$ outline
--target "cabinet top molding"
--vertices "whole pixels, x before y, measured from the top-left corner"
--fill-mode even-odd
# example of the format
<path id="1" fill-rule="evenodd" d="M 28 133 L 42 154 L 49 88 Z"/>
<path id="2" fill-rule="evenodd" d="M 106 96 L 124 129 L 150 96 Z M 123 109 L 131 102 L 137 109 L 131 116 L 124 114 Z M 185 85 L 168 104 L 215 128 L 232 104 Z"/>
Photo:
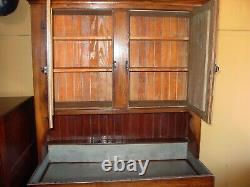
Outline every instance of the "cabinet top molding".
<path id="1" fill-rule="evenodd" d="M 94 1 L 88 0 L 51 0 L 53 5 L 54 4 L 64 4 L 71 5 L 88 4 L 94 7 L 91 8 L 96 8 L 95 4 L 96 5 L 103 5 L 99 7 L 102 8 L 136 8 L 144 5 L 145 7 L 146 8 L 152 6 L 152 8 L 156 8 L 160 10 L 160 6 L 164 6 L 162 7 L 161 8 L 163 9 L 167 6 L 172 7 L 170 6 L 177 7 L 183 7 L 190 8 L 200 6 L 204 4 L 210 0 L 115 0 L 117 1 L 111 0 L 92 0 Z M 32 4 L 36 3 L 41 4 L 46 3 L 46 0 L 27 0 L 28 2 Z"/>
<path id="2" fill-rule="evenodd" d="M 115 0 L 117 1 L 111 0 L 100 0 L 96 1 L 82 0 L 51 0 L 52 4 L 52 8 L 60 8 L 83 9 L 134 9 L 155 10 L 167 10 L 171 11 L 172 10 L 177 11 L 175 10 L 182 11 L 191 11 L 194 9 L 193 8 L 201 6 L 206 3 L 210 1 L 211 0 Z M 45 4 L 47 0 L 26 0 L 29 1 L 31 5 L 32 4 Z"/>

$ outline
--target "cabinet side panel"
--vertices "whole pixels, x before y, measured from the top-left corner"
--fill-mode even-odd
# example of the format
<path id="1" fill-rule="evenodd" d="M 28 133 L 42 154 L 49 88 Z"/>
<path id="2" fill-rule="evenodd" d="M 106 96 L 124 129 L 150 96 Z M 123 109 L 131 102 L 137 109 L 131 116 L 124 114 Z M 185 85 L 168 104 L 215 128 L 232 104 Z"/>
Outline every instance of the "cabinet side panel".
<path id="1" fill-rule="evenodd" d="M 8 186 L 9 184 L 9 176 L 7 172 L 7 168 L 5 164 L 4 164 L 6 160 L 7 155 L 6 152 L 5 130 L 4 126 L 5 126 L 4 116 L 0 116 L 0 154 L 1 152 L 0 157 L 0 186 Z"/>
<path id="2" fill-rule="evenodd" d="M 199 158 L 200 149 L 200 145 L 201 127 L 201 118 L 194 113 L 191 113 L 191 117 L 188 130 L 188 136 L 189 142 L 188 147 L 189 145 L 189 151 L 197 158 Z"/>
<path id="3" fill-rule="evenodd" d="M 46 137 L 48 129 L 48 117 L 47 94 L 47 76 L 41 72 L 41 68 L 46 66 L 46 8 L 45 4 L 32 4 L 31 7 L 32 29 L 32 47 L 33 69 L 34 88 L 35 106 L 35 110 L 37 142 L 38 156 L 40 162 L 45 155 L 47 151 L 46 144 Z"/>

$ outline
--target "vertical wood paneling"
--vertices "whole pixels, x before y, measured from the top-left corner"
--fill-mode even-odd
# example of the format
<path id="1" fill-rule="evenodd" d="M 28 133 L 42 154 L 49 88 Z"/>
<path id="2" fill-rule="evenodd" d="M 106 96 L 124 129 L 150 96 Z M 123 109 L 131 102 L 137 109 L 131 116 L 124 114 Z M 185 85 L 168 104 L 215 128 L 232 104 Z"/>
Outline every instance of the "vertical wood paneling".
<path id="1" fill-rule="evenodd" d="M 65 15 L 56 13 L 53 17 L 54 25 L 53 32 L 54 30 L 54 37 L 71 37 L 71 40 L 64 38 L 60 40 L 54 40 L 54 68 L 70 68 L 89 67 L 93 68 L 104 67 L 112 67 L 113 49 L 113 42 L 108 40 L 92 40 L 91 37 L 106 37 L 111 38 L 113 34 L 113 20 L 111 15 L 83 15 L 83 13 L 75 12 L 68 12 Z M 93 101 L 112 101 L 112 73 L 108 72 L 87 72 L 85 73 L 55 73 L 54 79 L 55 87 L 54 93 L 56 102 Z M 76 37 L 85 37 L 87 40 L 75 40 Z"/>
<path id="2" fill-rule="evenodd" d="M 153 37 L 160 38 L 179 37 L 188 37 L 189 35 L 189 18 L 185 17 L 165 16 L 131 16 L 130 19 L 130 37 Z M 139 25 L 141 26 L 137 28 L 138 24 Z"/>
<path id="3" fill-rule="evenodd" d="M 96 73 L 92 72 L 87 72 L 85 73 L 55 73 L 54 79 L 55 83 L 55 88 L 54 93 L 56 102 L 81 101 L 111 101 L 112 99 L 112 73 L 110 72 L 100 72 Z"/>
<path id="4" fill-rule="evenodd" d="M 186 95 L 187 89 L 186 91 L 187 83 L 187 73 L 183 72 L 179 72 L 178 75 L 178 80 L 177 77 L 177 72 L 131 72 L 130 75 L 130 100 L 134 101 L 139 100 L 139 101 L 146 100 L 185 100 L 187 93 Z"/>
<path id="5" fill-rule="evenodd" d="M 159 68 L 168 67 L 172 67 L 176 68 L 181 67 L 187 67 L 188 47 L 188 43 L 184 38 L 188 38 L 189 30 L 189 18 L 185 17 L 167 16 L 130 16 L 130 38 L 139 38 L 139 40 L 130 40 L 130 67 L 155 67 Z M 187 93 L 187 73 L 183 72 L 130 72 L 130 100 L 185 100 Z M 183 40 L 175 41 L 177 37 L 183 38 Z M 140 28 L 136 28 L 139 22 Z"/>
<path id="6" fill-rule="evenodd" d="M 184 41 L 130 41 L 130 67 L 187 67 L 188 42 Z"/>
<path id="7" fill-rule="evenodd" d="M 101 141 L 105 139 L 125 141 L 126 140 L 134 140 L 140 142 L 140 140 L 164 139 L 179 138 L 186 138 L 188 134 L 188 128 L 190 115 L 187 113 L 158 113 L 154 114 L 119 114 L 107 115 L 109 114 L 101 115 L 88 115 L 66 116 L 56 116 L 55 119 L 54 129 L 50 131 L 49 136 L 49 141 L 68 141 L 75 142 L 82 141 L 90 143 L 94 140 Z"/>
<path id="8" fill-rule="evenodd" d="M 54 41 L 54 66 L 55 68 L 66 67 L 111 67 L 112 65 L 112 54 L 113 50 L 112 41 Z"/>
<path id="9" fill-rule="evenodd" d="M 161 79 L 162 73 L 155 73 L 153 74 L 154 78 L 154 99 L 157 100 L 161 100 L 161 88 L 162 84 Z M 161 65 L 161 56 L 162 52 L 161 43 L 160 41 L 155 43 L 155 48 L 154 53 L 158 53 L 157 54 L 155 57 L 154 62 L 154 66 L 158 66 Z M 159 24 L 156 20 L 157 27 L 161 27 L 160 26 L 161 21 Z"/>
<path id="10" fill-rule="evenodd" d="M 169 96 L 169 100 L 177 100 L 177 91 L 178 87 L 177 80 L 177 74 L 179 73 L 169 73 L 169 80 L 170 78 L 169 84 L 170 82 L 169 89 L 170 92 Z"/>
<path id="11" fill-rule="evenodd" d="M 178 84 L 177 91 L 177 100 L 186 100 L 187 98 L 187 83 L 188 85 L 187 81 L 188 83 L 187 77 L 187 73 L 178 73 L 177 86 Z"/>
<path id="12" fill-rule="evenodd" d="M 57 14 L 53 16 L 54 29 L 54 36 L 59 37 L 69 37 L 75 36 L 73 37 L 82 36 L 112 36 L 113 31 L 112 20 L 112 16 L 96 15 L 59 15 Z"/>

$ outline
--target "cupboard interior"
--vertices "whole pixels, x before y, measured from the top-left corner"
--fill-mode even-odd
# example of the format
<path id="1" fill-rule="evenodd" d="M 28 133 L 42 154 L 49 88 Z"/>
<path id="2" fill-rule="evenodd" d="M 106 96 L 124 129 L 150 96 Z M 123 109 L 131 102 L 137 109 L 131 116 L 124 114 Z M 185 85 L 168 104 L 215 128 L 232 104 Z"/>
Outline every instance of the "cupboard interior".
<path id="1" fill-rule="evenodd" d="M 113 27 L 113 19 L 111 11 L 91 11 L 55 10 L 53 16 L 53 37 L 54 77 L 54 90 L 55 110 L 99 108 L 112 108 L 112 99 L 116 93 L 113 92 L 113 71 L 114 67 L 113 56 Z M 181 106 L 185 105 L 187 99 L 188 71 L 189 35 L 189 12 L 161 11 L 155 11 L 144 12 L 130 11 L 129 54 L 129 60 L 127 69 L 129 78 L 128 103 L 128 107 Z"/>
<path id="2" fill-rule="evenodd" d="M 133 13 L 130 17 L 130 66 L 129 70 L 130 84 L 130 101 L 179 101 L 186 100 L 187 94 L 187 84 L 188 62 L 188 51 L 189 29 L 189 19 L 188 15 L 171 13 L 153 14 Z"/>
<path id="3" fill-rule="evenodd" d="M 81 101 L 82 103 L 91 101 L 97 104 L 101 102 L 112 102 L 112 66 L 113 62 L 112 58 L 113 48 L 112 38 L 113 32 L 112 17 L 111 12 L 102 11 L 97 13 L 97 15 L 90 12 L 73 11 L 59 12 L 55 11 L 53 17 L 53 31 L 54 63 L 54 94 L 55 102 L 71 102 L 71 104 Z"/>

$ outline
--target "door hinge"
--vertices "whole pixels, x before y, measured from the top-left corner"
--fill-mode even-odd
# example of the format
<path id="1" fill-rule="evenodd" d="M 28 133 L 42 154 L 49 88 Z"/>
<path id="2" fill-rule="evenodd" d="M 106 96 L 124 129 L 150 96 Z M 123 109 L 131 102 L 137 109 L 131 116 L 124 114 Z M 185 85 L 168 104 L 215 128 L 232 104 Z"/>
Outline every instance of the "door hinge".
<path id="1" fill-rule="evenodd" d="M 47 22 L 43 21 L 41 23 L 41 30 L 46 30 L 46 23 Z"/>
<path id="2" fill-rule="evenodd" d="M 216 73 L 220 71 L 220 68 L 216 63 L 214 67 L 214 72 Z"/>
<path id="3" fill-rule="evenodd" d="M 125 63 L 125 67 L 128 72 L 129 70 L 129 64 L 128 59 Z"/>
<path id="4" fill-rule="evenodd" d="M 41 69 L 42 73 L 47 74 L 48 74 L 48 67 L 47 66 L 43 66 Z"/>
<path id="5" fill-rule="evenodd" d="M 117 67 L 117 62 L 115 60 L 113 63 L 113 68 L 116 69 Z"/>

